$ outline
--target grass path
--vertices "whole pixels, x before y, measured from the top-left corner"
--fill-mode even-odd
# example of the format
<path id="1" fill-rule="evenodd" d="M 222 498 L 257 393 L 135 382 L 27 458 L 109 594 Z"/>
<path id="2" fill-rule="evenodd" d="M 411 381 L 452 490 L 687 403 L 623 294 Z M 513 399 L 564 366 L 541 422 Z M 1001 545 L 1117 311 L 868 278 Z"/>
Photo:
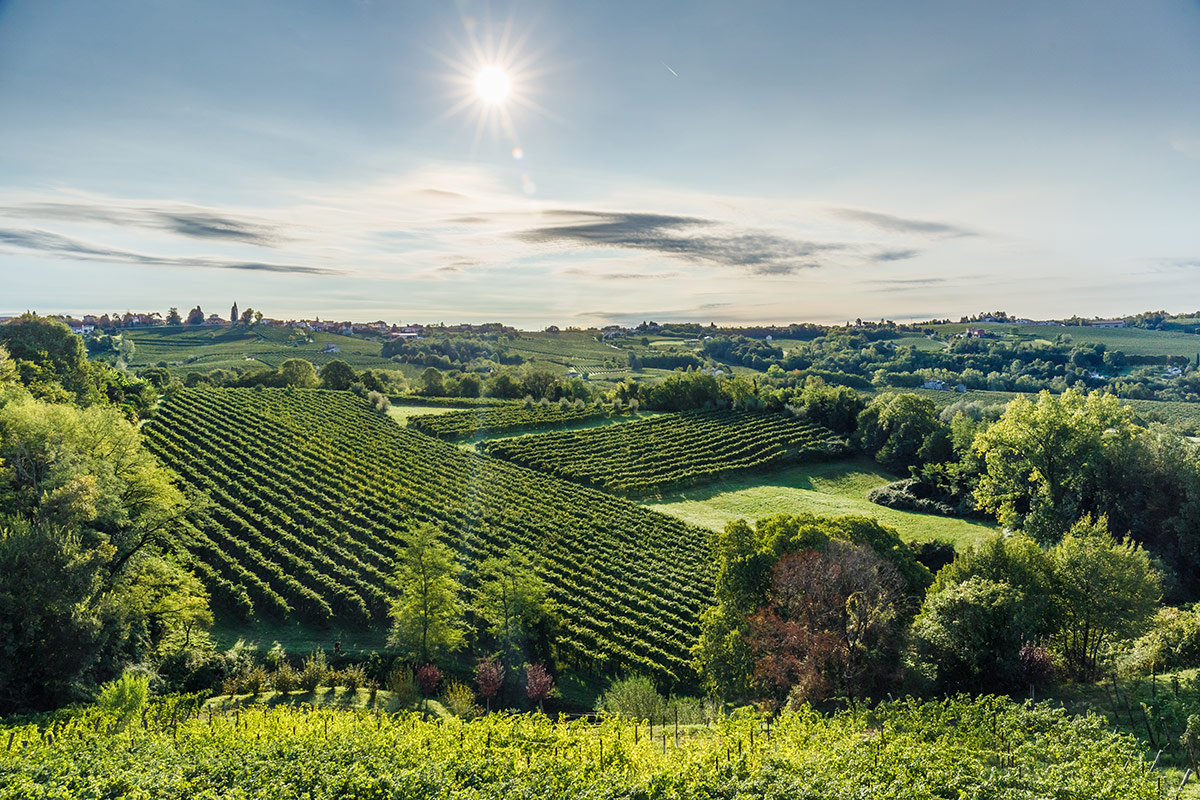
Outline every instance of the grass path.
<path id="1" fill-rule="evenodd" d="M 905 540 L 921 541 L 936 538 L 951 540 L 960 549 L 979 540 L 995 528 L 988 523 L 896 510 L 870 503 L 866 498 L 867 491 L 896 479 L 868 458 L 855 460 L 795 466 L 772 472 L 738 476 L 649 499 L 641 505 L 691 523 L 716 530 L 722 529 L 728 522 L 741 518 L 752 520 L 776 514 L 806 512 L 827 516 L 857 514 L 871 517 L 897 529 Z"/>

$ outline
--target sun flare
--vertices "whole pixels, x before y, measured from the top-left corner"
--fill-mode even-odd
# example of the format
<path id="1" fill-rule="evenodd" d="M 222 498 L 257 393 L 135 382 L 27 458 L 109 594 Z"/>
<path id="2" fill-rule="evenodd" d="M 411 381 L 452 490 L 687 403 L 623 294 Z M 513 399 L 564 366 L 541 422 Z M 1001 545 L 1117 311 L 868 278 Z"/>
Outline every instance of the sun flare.
<path id="1" fill-rule="evenodd" d="M 510 91 L 510 80 L 506 72 L 499 67 L 489 66 L 480 71 L 475 78 L 474 86 L 477 97 L 486 104 L 493 105 L 499 105 L 507 99 Z"/>

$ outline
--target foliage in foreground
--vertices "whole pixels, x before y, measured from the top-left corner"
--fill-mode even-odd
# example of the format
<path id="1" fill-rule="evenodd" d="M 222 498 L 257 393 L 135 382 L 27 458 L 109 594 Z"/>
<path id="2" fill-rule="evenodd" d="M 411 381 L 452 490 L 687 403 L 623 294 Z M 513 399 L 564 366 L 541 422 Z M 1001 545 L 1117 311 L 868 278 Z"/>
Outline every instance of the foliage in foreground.
<path id="1" fill-rule="evenodd" d="M 124 732 L 110 733 L 111 716 L 95 708 L 44 727 L 29 725 L 0 730 L 13 745 L 0 753 L 0 799 L 84 795 L 177 798 L 232 796 L 289 798 L 368 797 L 498 798 L 503 797 L 692 797 L 893 798 L 900 800 L 937 797 L 1138 799 L 1159 797 L 1158 780 L 1133 737 L 1111 733 L 1102 716 L 1070 717 L 1063 710 L 990 698 L 923 703 L 911 700 L 823 716 L 806 707 L 780 716 L 768 727 L 754 715 L 738 714 L 715 725 L 684 731 L 641 723 L 610 716 L 597 725 L 584 721 L 554 722 L 541 715 L 491 715 L 471 721 L 422 722 L 417 716 L 280 708 L 212 716 L 174 698 L 154 706 Z"/>

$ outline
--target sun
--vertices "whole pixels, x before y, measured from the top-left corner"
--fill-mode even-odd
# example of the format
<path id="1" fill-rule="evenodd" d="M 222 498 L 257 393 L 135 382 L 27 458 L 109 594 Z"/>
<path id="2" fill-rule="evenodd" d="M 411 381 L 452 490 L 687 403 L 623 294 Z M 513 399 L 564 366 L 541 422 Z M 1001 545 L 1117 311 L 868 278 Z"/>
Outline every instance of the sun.
<path id="1" fill-rule="evenodd" d="M 476 75 L 474 82 L 475 93 L 479 100 L 488 105 L 500 105 L 508 98 L 511 86 L 508 74 L 501 68 L 494 66 L 487 66 Z"/>

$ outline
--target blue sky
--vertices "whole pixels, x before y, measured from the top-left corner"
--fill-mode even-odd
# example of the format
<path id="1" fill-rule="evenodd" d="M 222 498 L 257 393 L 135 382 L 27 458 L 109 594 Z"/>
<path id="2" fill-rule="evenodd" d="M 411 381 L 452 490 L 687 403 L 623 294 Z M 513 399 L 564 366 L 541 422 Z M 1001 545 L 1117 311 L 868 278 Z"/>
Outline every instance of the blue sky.
<path id="1" fill-rule="evenodd" d="M 674 319 L 724 322 L 926 318 L 1002 308 L 1031 317 L 1200 309 L 1200 114 L 1200 5 L 1194 2 L 558 3 L 293 2 L 0 0 L 0 311 L 99 312 L 252 306 L 274 316 L 459 322 L 499 320 L 526 327 Z M 488 105 L 473 92 L 474 76 L 489 63 L 507 71 L 513 89 L 501 105 Z"/>

